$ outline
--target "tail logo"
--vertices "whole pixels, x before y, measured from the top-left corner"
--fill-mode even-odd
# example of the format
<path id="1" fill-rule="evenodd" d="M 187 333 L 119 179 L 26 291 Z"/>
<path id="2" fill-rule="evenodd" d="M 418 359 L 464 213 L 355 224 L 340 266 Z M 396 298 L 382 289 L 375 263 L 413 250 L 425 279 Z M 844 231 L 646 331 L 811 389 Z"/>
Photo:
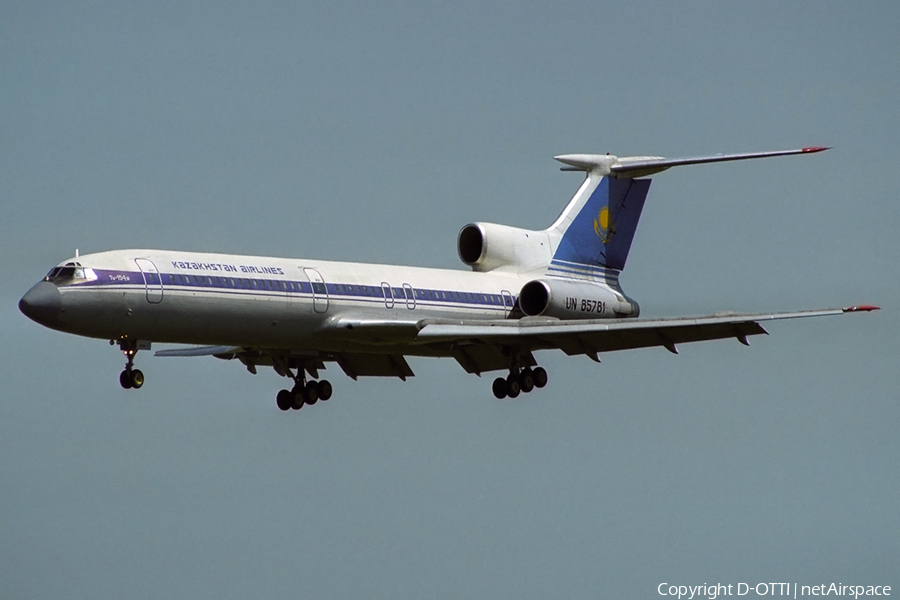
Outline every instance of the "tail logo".
<path id="1" fill-rule="evenodd" d="M 600 211 L 598 215 L 593 221 L 595 234 L 600 238 L 601 243 L 605 244 L 609 242 L 615 234 L 615 223 L 611 223 L 608 207 L 604 206 Z"/>

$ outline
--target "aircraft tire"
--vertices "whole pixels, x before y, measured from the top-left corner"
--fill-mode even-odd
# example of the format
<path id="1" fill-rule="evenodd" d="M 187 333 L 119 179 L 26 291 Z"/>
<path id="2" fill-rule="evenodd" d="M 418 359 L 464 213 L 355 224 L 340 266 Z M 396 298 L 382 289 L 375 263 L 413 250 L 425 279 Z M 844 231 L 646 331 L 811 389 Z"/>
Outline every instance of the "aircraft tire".
<path id="1" fill-rule="evenodd" d="M 280 410 L 285 411 L 292 409 L 292 403 L 291 392 L 285 389 L 283 389 L 278 392 L 276 399 L 277 405 Z"/>
<path id="2" fill-rule="evenodd" d="M 305 398 L 302 387 L 296 388 L 290 392 L 290 407 L 294 410 L 299 410 L 303 407 Z"/>
<path id="3" fill-rule="evenodd" d="M 317 393 L 318 397 L 323 401 L 327 401 L 331 398 L 333 393 L 333 389 L 332 385 L 329 381 L 325 380 L 320 380 L 316 385 Z"/>
<path id="4" fill-rule="evenodd" d="M 507 394 L 509 398 L 514 398 L 518 397 L 521 390 L 518 378 L 515 374 L 510 374 L 506 380 L 507 390 Z"/>
<path id="5" fill-rule="evenodd" d="M 303 395 L 305 399 L 305 403 L 309 405 L 314 405 L 318 401 L 319 397 L 316 382 L 310 380 L 306 385 L 303 391 Z"/>
<path id="6" fill-rule="evenodd" d="M 535 388 L 535 383 L 532 369 L 526 368 L 519 374 L 517 379 L 519 383 L 521 392 L 524 393 L 529 393 Z"/>
<path id="7" fill-rule="evenodd" d="M 119 381 L 122 388 L 126 389 L 130 389 L 134 386 L 132 386 L 131 374 L 127 370 L 123 370 L 119 377 Z"/>
<path id="8" fill-rule="evenodd" d="M 497 399 L 503 399 L 507 397 L 507 384 L 504 378 L 499 377 L 494 380 L 492 387 L 492 391 L 494 395 Z"/>
<path id="9" fill-rule="evenodd" d="M 131 385 L 132 389 L 138 389 L 142 387 L 145 381 L 143 372 L 137 369 L 132 370 L 130 375 Z"/>
<path id="10" fill-rule="evenodd" d="M 536 367 L 533 371 L 533 378 L 535 387 L 542 388 L 546 386 L 548 381 L 548 376 L 547 372 L 544 368 L 540 367 Z"/>

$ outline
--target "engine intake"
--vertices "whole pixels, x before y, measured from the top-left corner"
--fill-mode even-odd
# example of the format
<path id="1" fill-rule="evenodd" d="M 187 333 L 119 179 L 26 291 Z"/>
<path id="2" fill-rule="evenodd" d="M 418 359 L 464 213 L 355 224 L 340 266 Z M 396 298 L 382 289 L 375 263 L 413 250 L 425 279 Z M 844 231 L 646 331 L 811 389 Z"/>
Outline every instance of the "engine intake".
<path id="1" fill-rule="evenodd" d="M 633 301 L 606 287 L 585 282 L 549 279 L 531 280 L 523 286 L 519 295 L 519 307 L 526 316 L 547 316 L 565 319 L 585 319 L 635 317 L 639 315 L 639 306 Z"/>

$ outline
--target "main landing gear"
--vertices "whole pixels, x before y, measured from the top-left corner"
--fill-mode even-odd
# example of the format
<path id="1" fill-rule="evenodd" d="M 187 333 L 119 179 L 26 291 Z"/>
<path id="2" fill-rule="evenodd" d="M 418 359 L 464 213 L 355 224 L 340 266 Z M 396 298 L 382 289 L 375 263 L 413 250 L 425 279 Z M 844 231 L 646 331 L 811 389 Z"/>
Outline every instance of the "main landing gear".
<path id="1" fill-rule="evenodd" d="M 313 405 L 319 400 L 326 401 L 331 398 L 333 391 L 331 383 L 326 380 L 304 382 L 305 377 L 300 376 L 295 381 L 295 385 L 291 390 L 283 389 L 279 391 L 276 397 L 277 407 L 283 411 L 294 410 L 299 410 L 304 404 Z"/>
<path id="2" fill-rule="evenodd" d="M 144 383 L 144 374 L 138 369 L 134 369 L 134 357 L 138 350 L 136 341 L 124 339 L 119 340 L 119 345 L 127 359 L 125 369 L 120 373 L 119 380 L 121 386 L 125 389 L 138 389 L 142 387 Z"/>
<path id="3" fill-rule="evenodd" d="M 510 374 L 505 378 L 499 377 L 495 379 L 492 385 L 492 389 L 493 393 L 497 399 L 502 399 L 507 397 L 512 398 L 518 397 L 520 393 L 528 393 L 537 388 L 542 388 L 548 383 L 548 376 L 546 370 L 541 367 L 531 368 L 527 367 L 522 369 L 511 369 Z"/>

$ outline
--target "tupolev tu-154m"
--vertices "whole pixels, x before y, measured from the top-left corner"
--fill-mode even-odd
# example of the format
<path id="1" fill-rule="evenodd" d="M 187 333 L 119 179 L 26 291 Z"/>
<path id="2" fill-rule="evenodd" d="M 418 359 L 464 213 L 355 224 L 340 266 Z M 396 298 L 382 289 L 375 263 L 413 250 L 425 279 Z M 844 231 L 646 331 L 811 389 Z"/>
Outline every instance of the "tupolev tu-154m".
<path id="1" fill-rule="evenodd" d="M 493 381 L 492 390 L 496 398 L 513 397 L 547 385 L 548 373 L 535 362 L 534 350 L 559 349 L 569 355 L 585 355 L 598 362 L 600 352 L 660 346 L 675 354 L 680 343 L 732 338 L 747 346 L 749 336 L 766 333 L 760 322 L 876 310 L 868 306 L 761 314 L 718 313 L 710 316 L 640 319 L 638 303 L 624 293 L 619 283 L 651 182 L 648 176 L 676 166 L 821 152 L 827 148 L 811 147 L 794 150 L 670 159 L 660 157 L 575 154 L 555 156 L 568 170 L 584 172 L 585 180 L 554 223 L 540 232 L 478 221 L 464 226 L 458 234 L 458 254 L 471 271 L 374 264 L 151 250 L 116 250 L 74 257 L 57 265 L 18 302 L 22 313 L 44 326 L 71 334 L 109 340 L 123 351 L 127 362 L 118 380 L 124 389 L 138 389 L 144 384 L 144 374 L 133 365 L 136 353 L 156 343 L 188 344 L 194 347 L 156 351 L 156 355 L 179 357 L 207 356 L 240 361 L 252 374 L 265 365 L 292 382 L 277 394 L 277 407 L 286 411 L 331 398 L 332 385 L 318 374 L 333 361 L 350 377 L 393 376 L 403 380 L 414 375 L 405 357 L 453 357 L 468 373 L 507 372 Z"/>

